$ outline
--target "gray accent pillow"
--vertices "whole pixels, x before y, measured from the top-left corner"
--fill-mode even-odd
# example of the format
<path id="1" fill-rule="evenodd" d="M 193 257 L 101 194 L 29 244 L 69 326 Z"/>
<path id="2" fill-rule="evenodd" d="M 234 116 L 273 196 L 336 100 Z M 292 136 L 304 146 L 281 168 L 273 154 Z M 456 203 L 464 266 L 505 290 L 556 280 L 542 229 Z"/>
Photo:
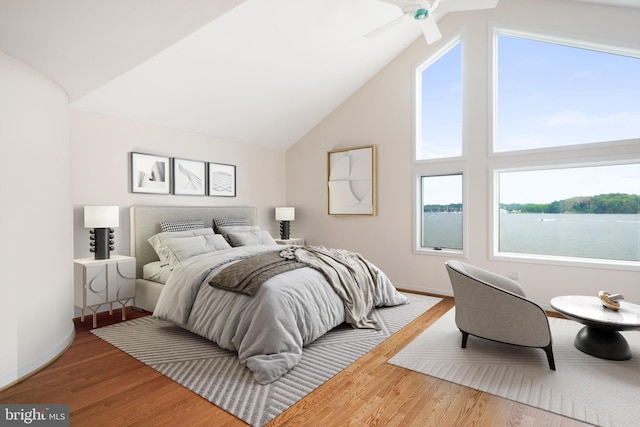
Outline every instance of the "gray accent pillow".
<path id="1" fill-rule="evenodd" d="M 245 231 L 243 232 L 229 232 L 228 237 L 231 245 L 235 247 L 240 246 L 265 245 L 277 245 L 277 244 L 270 234 L 266 231 Z"/>
<path id="2" fill-rule="evenodd" d="M 217 228 L 218 233 L 222 234 L 227 241 L 230 242 L 228 235 L 229 233 L 244 232 L 253 232 L 260 231 L 260 226 L 242 225 L 237 225 L 235 226 L 222 226 Z"/>

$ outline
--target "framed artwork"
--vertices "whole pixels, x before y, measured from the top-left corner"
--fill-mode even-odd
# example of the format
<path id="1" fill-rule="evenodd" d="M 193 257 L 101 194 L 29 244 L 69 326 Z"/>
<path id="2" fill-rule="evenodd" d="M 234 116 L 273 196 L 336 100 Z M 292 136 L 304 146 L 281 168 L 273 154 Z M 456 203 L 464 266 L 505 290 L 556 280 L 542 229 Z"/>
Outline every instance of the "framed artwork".
<path id="1" fill-rule="evenodd" d="M 206 163 L 203 161 L 199 161 L 175 158 L 173 160 L 173 193 L 177 195 L 199 195 L 204 196 L 206 189 Z"/>
<path id="2" fill-rule="evenodd" d="M 215 163 L 208 163 L 209 190 L 208 195 L 211 196 L 215 196 L 236 197 L 236 169 L 235 165 L 231 165 Z"/>
<path id="3" fill-rule="evenodd" d="M 131 152 L 131 176 L 132 192 L 137 193 L 169 194 L 171 186 L 170 169 L 170 162 L 168 157 Z"/>
<path id="4" fill-rule="evenodd" d="M 376 146 L 366 146 L 350 149 L 339 150 L 328 152 L 328 215 L 376 215 Z"/>

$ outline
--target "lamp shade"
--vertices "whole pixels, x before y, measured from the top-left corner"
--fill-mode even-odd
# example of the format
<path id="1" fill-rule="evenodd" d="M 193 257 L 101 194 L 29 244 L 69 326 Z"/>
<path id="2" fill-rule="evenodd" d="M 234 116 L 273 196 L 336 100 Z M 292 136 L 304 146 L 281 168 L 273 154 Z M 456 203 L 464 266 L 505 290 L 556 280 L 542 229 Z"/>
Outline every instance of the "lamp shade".
<path id="1" fill-rule="evenodd" d="M 278 221 L 291 221 L 295 220 L 295 208 L 293 207 L 276 207 L 275 210 L 275 219 Z"/>
<path id="2" fill-rule="evenodd" d="M 119 226 L 119 206 L 84 206 L 84 228 L 111 228 Z"/>

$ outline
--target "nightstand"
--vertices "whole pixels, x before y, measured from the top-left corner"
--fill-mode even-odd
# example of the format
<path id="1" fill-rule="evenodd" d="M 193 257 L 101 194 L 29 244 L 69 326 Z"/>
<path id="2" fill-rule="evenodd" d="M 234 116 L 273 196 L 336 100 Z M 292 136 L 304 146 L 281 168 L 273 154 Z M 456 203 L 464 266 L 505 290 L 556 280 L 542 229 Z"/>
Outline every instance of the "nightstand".
<path id="1" fill-rule="evenodd" d="M 292 238 L 286 239 L 274 239 L 278 245 L 305 245 L 305 241 L 304 238 L 290 237 Z"/>
<path id="2" fill-rule="evenodd" d="M 89 308 L 93 313 L 93 328 L 97 327 L 96 314 L 101 305 L 109 304 L 109 313 L 113 314 L 113 303 L 118 301 L 122 306 L 122 320 L 126 320 L 125 305 L 135 297 L 136 263 L 134 257 L 114 255 L 107 259 L 97 260 L 93 258 L 74 259 L 74 305 L 81 309 L 81 321 L 84 321 L 85 308 Z"/>

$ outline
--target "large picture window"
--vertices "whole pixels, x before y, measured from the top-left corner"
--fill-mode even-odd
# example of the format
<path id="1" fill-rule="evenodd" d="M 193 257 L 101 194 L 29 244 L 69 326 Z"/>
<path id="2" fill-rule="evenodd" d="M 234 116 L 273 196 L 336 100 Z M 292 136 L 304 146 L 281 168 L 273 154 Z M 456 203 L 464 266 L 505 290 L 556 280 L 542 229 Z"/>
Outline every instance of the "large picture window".
<path id="1" fill-rule="evenodd" d="M 635 52 L 614 53 L 610 51 L 598 50 L 587 45 L 577 46 L 558 39 L 549 42 L 522 36 L 515 36 L 507 31 L 501 31 L 497 33 L 496 88 L 494 130 L 494 152 L 503 152 L 632 139 L 640 138 L 640 60 Z"/>
<path id="2" fill-rule="evenodd" d="M 640 261 L 640 163 L 538 170 L 496 171 L 496 178 L 499 183 L 499 224 L 498 253 L 503 254 L 521 254 L 623 261 Z"/>

